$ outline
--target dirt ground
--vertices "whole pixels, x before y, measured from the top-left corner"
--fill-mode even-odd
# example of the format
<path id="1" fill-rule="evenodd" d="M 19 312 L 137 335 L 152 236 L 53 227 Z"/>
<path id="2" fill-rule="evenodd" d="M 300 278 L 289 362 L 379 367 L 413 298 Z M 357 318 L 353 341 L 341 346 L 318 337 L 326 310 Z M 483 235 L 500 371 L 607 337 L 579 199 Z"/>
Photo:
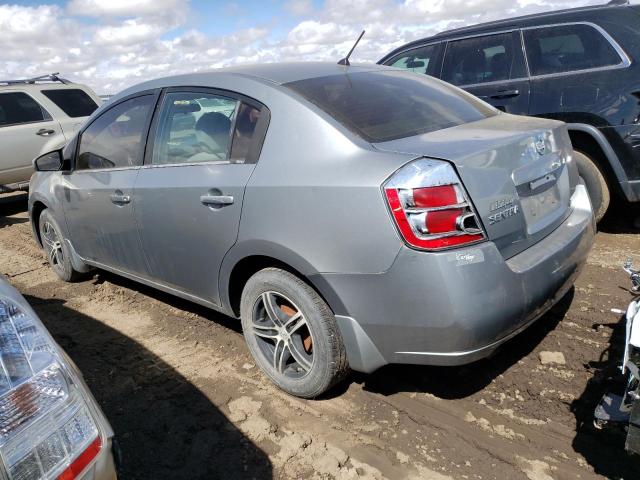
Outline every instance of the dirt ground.
<path id="1" fill-rule="evenodd" d="M 348 381 L 320 400 L 305 401 L 289 397 L 272 386 L 257 370 L 244 344 L 238 321 L 99 270 L 80 283 L 68 284 L 57 280 L 30 236 L 25 194 L 0 198 L 0 270 L 25 296 L 64 349 L 78 365 L 114 429 L 122 452 L 121 479 L 357 479 L 447 479 L 505 479 L 640 478 L 640 461 L 623 454 L 624 437 L 616 432 L 598 431 L 592 427 L 592 409 L 611 382 L 622 349 L 623 327 L 619 317 L 609 312 L 612 307 L 625 308 L 630 299 L 629 282 L 620 268 L 626 257 L 633 257 L 640 266 L 640 234 L 631 226 L 640 210 L 617 205 L 602 227 L 587 266 L 570 294 L 532 327 L 508 343 L 492 358 L 461 368 L 388 366 L 371 375 L 353 374 Z M 557 363 L 541 362 L 550 355 Z"/>

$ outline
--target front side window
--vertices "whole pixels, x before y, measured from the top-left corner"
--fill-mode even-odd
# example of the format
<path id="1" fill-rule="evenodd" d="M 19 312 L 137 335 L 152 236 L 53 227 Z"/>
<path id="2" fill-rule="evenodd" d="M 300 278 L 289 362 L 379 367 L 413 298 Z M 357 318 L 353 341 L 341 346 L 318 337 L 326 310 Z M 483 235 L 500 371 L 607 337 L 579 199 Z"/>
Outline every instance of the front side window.
<path id="1" fill-rule="evenodd" d="M 430 132 L 484 119 L 498 114 L 495 109 L 475 97 L 449 85 L 424 75 L 417 75 L 405 72 L 376 70 L 367 72 L 351 73 L 317 77 L 284 84 L 324 111 L 346 127 L 369 142 L 382 142 Z"/>
<path id="2" fill-rule="evenodd" d="M 96 103 L 87 93 L 80 89 L 53 89 L 49 90 L 42 90 L 42 93 L 54 103 L 67 115 L 72 118 L 76 118 L 89 116 L 99 107 Z"/>
<path id="3" fill-rule="evenodd" d="M 146 129 L 155 98 L 152 94 L 127 100 L 111 108 L 95 119 L 91 124 L 82 134 L 78 154 L 77 169 L 123 168 L 141 165 L 144 147 Z"/>
<path id="4" fill-rule="evenodd" d="M 22 92 L 9 92 L 0 94 L 0 127 L 4 126 L 39 122 L 51 120 L 52 118 L 32 97 Z"/>
<path id="5" fill-rule="evenodd" d="M 512 32 L 470 38 L 449 42 L 447 48 L 444 62 L 442 79 L 455 85 L 471 85 L 522 78 L 526 76 L 521 44 L 519 34 Z"/>
<path id="6" fill-rule="evenodd" d="M 574 24 L 536 28 L 523 31 L 529 65 L 532 76 L 575 71 L 618 65 L 622 60 L 610 42 L 594 27 L 584 24 Z"/>
<path id="7" fill-rule="evenodd" d="M 175 92 L 166 94 L 157 126 L 152 158 L 152 164 L 161 165 L 228 161 L 231 146 L 232 130 L 239 102 L 235 99 L 213 94 L 184 92 Z"/>
<path id="8" fill-rule="evenodd" d="M 386 62 L 385 64 L 393 67 L 406 69 L 415 73 L 420 73 L 435 76 L 440 75 L 437 71 L 438 59 L 442 50 L 442 44 L 434 44 L 413 49 L 402 53 Z"/>

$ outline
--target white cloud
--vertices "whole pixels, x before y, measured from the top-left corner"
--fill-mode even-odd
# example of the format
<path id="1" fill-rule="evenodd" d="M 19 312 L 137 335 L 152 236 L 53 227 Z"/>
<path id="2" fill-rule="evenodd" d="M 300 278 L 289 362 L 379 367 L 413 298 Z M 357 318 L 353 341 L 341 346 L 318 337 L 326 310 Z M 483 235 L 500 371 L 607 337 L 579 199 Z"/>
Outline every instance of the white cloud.
<path id="1" fill-rule="evenodd" d="M 111 0 L 107 1 L 101 0 L 71 0 L 68 5 L 68 10 L 71 15 L 78 15 L 92 17 L 114 16 L 121 17 L 133 17 L 145 15 L 155 15 L 159 12 L 164 12 L 169 10 L 180 11 L 185 11 L 188 7 L 188 2 L 185 0 Z"/>
<path id="2" fill-rule="evenodd" d="M 285 10 L 295 16 L 306 16 L 311 14 L 314 9 L 313 4 L 311 0 L 288 0 L 284 6 Z"/>
<path id="3" fill-rule="evenodd" d="M 321 7 L 315 8 L 310 0 L 289 0 L 283 7 L 299 21 L 292 27 L 276 36 L 271 29 L 277 23 L 247 27 L 245 19 L 237 25 L 245 25 L 228 35 L 219 37 L 209 35 L 187 23 L 188 18 L 200 19 L 187 0 L 71 0 L 65 9 L 50 5 L 34 6 L 0 5 L 0 29 L 3 47 L 0 51 L 0 70 L 9 77 L 22 77 L 56 71 L 69 78 L 87 83 L 100 93 L 114 93 L 137 82 L 160 76 L 197 71 L 243 63 L 301 60 L 325 60 L 336 61 L 346 54 L 362 29 L 368 31 L 352 57 L 352 61 L 376 61 L 393 48 L 409 41 L 452 27 L 516 15 L 602 2 L 602 0 L 404 0 L 401 4 L 396 0 L 354 0 L 348 3 L 338 0 L 326 0 Z M 241 21 L 243 4 L 239 1 L 236 5 Z M 224 19 L 231 23 L 228 10 Z"/>

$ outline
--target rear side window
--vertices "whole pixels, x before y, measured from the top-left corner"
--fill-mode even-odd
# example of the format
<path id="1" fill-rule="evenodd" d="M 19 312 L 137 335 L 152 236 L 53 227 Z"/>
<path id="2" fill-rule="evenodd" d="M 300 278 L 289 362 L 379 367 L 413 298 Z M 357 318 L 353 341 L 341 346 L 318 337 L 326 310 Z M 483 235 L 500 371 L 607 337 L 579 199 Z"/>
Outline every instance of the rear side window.
<path id="1" fill-rule="evenodd" d="M 234 163 L 244 163 L 250 156 L 251 147 L 255 144 L 255 139 L 258 122 L 262 113 L 258 108 L 243 102 L 239 108 L 233 136 L 233 141 L 230 158 Z"/>
<path id="2" fill-rule="evenodd" d="M 381 142 L 439 130 L 483 119 L 497 114 L 495 110 L 487 104 L 476 98 L 444 83 L 426 76 L 409 73 L 388 71 L 376 71 L 326 76 L 302 80 L 286 84 L 290 88 L 323 110 L 352 131 L 369 142 Z"/>
<path id="3" fill-rule="evenodd" d="M 67 115 L 72 118 L 85 117 L 91 115 L 98 107 L 94 100 L 85 92 L 80 89 L 54 89 L 50 90 L 42 90 L 42 93 L 54 103 Z"/>
<path id="4" fill-rule="evenodd" d="M 438 66 L 443 47 L 442 43 L 432 45 L 424 46 L 404 52 L 384 63 L 393 67 L 405 69 L 415 73 L 420 73 L 435 76 L 439 76 Z"/>
<path id="5" fill-rule="evenodd" d="M 509 80 L 526 77 L 523 53 L 519 33 L 513 32 L 470 38 L 449 42 L 444 62 L 442 79 L 455 85 L 470 85 Z"/>
<path id="6" fill-rule="evenodd" d="M 166 94 L 164 101 L 155 138 L 152 159 L 152 164 L 191 164 L 195 163 L 227 161 L 231 145 L 231 133 L 239 101 L 218 95 L 203 93 L 175 92 Z"/>
<path id="7" fill-rule="evenodd" d="M 593 26 L 581 24 L 534 28 L 523 31 L 529 65 L 532 76 L 575 71 L 618 65 L 623 61 L 610 42 Z"/>
<path id="8" fill-rule="evenodd" d="M 155 98 L 153 95 L 146 95 L 125 101 L 106 111 L 96 118 L 81 135 L 76 169 L 92 169 L 121 168 L 141 165 L 145 140 L 146 129 Z"/>
<path id="9" fill-rule="evenodd" d="M 12 125 L 39 122 L 51 120 L 52 118 L 45 109 L 38 104 L 32 97 L 22 92 L 11 92 L 9 93 L 0 93 L 0 127 Z"/>

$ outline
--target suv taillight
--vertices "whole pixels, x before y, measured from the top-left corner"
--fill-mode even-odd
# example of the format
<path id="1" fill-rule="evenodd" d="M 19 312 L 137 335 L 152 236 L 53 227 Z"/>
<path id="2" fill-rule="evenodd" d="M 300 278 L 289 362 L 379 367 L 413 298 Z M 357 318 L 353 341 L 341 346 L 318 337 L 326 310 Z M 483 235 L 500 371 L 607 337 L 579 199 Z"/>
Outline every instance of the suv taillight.
<path id="1" fill-rule="evenodd" d="M 411 247 L 427 250 L 439 250 L 451 247 L 466 245 L 485 240 L 486 236 L 474 211 L 460 179 L 451 165 L 444 161 L 428 159 L 419 159 L 406 165 L 399 170 L 387 181 L 383 187 L 386 198 L 397 227 L 406 243 Z"/>

